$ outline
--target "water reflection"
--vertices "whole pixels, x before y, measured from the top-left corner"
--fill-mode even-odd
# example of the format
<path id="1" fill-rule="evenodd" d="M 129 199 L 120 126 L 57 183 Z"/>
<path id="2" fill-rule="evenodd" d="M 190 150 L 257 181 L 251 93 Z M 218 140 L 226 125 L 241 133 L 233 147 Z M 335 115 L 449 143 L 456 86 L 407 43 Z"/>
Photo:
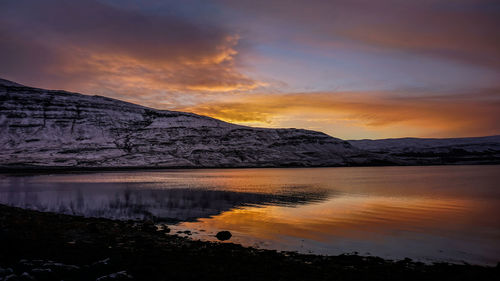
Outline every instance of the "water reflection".
<path id="1" fill-rule="evenodd" d="M 500 214 L 500 166 L 445 166 L 437 167 L 318 168 L 312 169 L 241 169 L 153 171 L 17 176 L 1 176 L 0 181 L 0 203 L 41 210 L 83 215 L 127 219 L 157 218 L 176 222 L 173 231 L 191 229 L 196 239 L 215 240 L 214 235 L 218 230 L 229 230 L 234 234 L 230 241 L 252 246 L 324 254 L 337 254 L 354 251 L 390 258 L 408 257 L 426 261 L 441 260 L 495 265 L 500 259 L 500 218 L 496 214 Z"/>
<path id="2" fill-rule="evenodd" d="M 150 183 L 115 183 L 98 182 L 91 183 L 56 180 L 52 182 L 40 181 L 36 178 L 8 177 L 2 180 L 0 186 L 0 203 L 29 209 L 92 217 L 103 217 L 117 219 L 153 219 L 157 221 L 177 222 L 182 221 L 192 221 L 213 216 L 237 207 L 258 205 L 292 206 L 325 200 L 332 192 L 316 190 L 315 192 L 307 192 L 299 190 L 288 192 L 284 194 L 271 194 L 190 188 L 174 188 L 169 186 L 162 188 Z"/>

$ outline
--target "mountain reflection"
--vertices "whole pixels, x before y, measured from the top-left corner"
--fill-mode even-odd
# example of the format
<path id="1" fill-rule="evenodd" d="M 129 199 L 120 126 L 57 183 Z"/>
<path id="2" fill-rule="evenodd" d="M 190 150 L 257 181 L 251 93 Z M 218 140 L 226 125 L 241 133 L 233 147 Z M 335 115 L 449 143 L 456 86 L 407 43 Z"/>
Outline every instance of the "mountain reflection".
<path id="1" fill-rule="evenodd" d="M 180 221 L 192 221 L 213 216 L 237 207 L 270 205 L 294 206 L 311 202 L 317 202 L 325 200 L 331 192 L 323 191 L 305 192 L 301 191 L 285 194 L 270 194 L 187 188 L 155 189 L 141 188 L 141 184 L 131 184 L 101 183 L 85 184 L 73 183 L 69 189 L 67 185 L 62 187 L 60 183 L 52 183 L 50 187 L 43 184 L 25 186 L 22 182 L 12 182 L 5 184 L 0 185 L 0 203 L 13 206 L 37 210 L 93 217 L 103 217 L 117 219 L 152 219 L 171 222 Z"/>

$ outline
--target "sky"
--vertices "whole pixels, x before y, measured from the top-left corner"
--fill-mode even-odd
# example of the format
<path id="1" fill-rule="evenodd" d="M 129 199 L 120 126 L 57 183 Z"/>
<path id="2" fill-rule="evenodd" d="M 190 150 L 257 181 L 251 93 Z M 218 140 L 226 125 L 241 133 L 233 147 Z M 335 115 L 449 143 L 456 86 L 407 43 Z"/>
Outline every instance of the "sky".
<path id="1" fill-rule="evenodd" d="M 124 0 L 0 0 L 0 78 L 31 86 L 107 96 L 159 109 L 186 111 L 213 117 L 237 124 L 262 127 L 303 128 L 322 131 L 332 136 L 347 139 L 408 137 L 462 137 L 500 134 L 500 2 L 488 0 L 328 0 L 144 0 L 140 1 Z"/>

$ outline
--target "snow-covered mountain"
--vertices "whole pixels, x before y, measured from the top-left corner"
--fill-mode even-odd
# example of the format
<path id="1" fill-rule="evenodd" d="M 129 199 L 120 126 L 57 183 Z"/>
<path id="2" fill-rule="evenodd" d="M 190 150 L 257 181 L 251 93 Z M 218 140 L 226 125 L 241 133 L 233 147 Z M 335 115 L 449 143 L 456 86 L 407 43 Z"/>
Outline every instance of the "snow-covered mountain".
<path id="1" fill-rule="evenodd" d="M 494 136 L 467 138 L 428 139 L 422 138 L 404 138 L 373 140 L 353 140 L 349 141 L 352 145 L 364 150 L 380 155 L 385 155 L 402 163 L 422 165 L 429 164 L 500 164 L 500 135 Z"/>
<path id="2" fill-rule="evenodd" d="M 70 168 L 171 167 L 256 167 L 390 165 L 476 163 L 500 163 L 500 137 L 432 140 L 422 139 L 410 139 L 345 141 L 319 132 L 300 129 L 282 129 L 254 128 L 232 124 L 208 117 L 189 113 L 154 109 L 100 96 L 91 96 L 63 91 L 54 91 L 28 87 L 9 81 L 0 79 L 0 168 L 6 169 L 50 167 Z"/>
<path id="3" fill-rule="evenodd" d="M 61 91 L 53 91 L 23 86 L 6 80 L 0 80 L 0 164 L 3 168 L 50 167 L 265 167 L 292 166 L 337 166 L 367 164 L 381 160 L 378 156 L 367 157 L 365 152 L 354 147 L 348 142 L 332 137 L 320 132 L 298 129 L 274 129 L 245 127 L 224 122 L 216 119 L 189 113 L 153 109 L 117 100 L 99 96 L 91 96 Z"/>

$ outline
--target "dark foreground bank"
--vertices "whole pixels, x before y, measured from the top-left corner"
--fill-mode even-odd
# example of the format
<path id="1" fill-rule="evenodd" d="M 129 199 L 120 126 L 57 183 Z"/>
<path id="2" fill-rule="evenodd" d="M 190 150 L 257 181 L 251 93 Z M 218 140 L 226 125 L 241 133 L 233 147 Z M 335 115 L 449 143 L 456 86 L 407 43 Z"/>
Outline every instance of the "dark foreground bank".
<path id="1" fill-rule="evenodd" d="M 168 234 L 162 229 L 158 230 L 153 224 L 145 222 L 130 222 L 88 218 L 32 211 L 0 205 L 0 280 L 174 280 L 500 280 L 500 268 L 467 265 L 439 264 L 427 265 L 409 260 L 391 261 L 375 257 L 363 257 L 355 255 L 326 256 L 306 255 L 248 248 L 233 244 L 195 241 Z"/>

